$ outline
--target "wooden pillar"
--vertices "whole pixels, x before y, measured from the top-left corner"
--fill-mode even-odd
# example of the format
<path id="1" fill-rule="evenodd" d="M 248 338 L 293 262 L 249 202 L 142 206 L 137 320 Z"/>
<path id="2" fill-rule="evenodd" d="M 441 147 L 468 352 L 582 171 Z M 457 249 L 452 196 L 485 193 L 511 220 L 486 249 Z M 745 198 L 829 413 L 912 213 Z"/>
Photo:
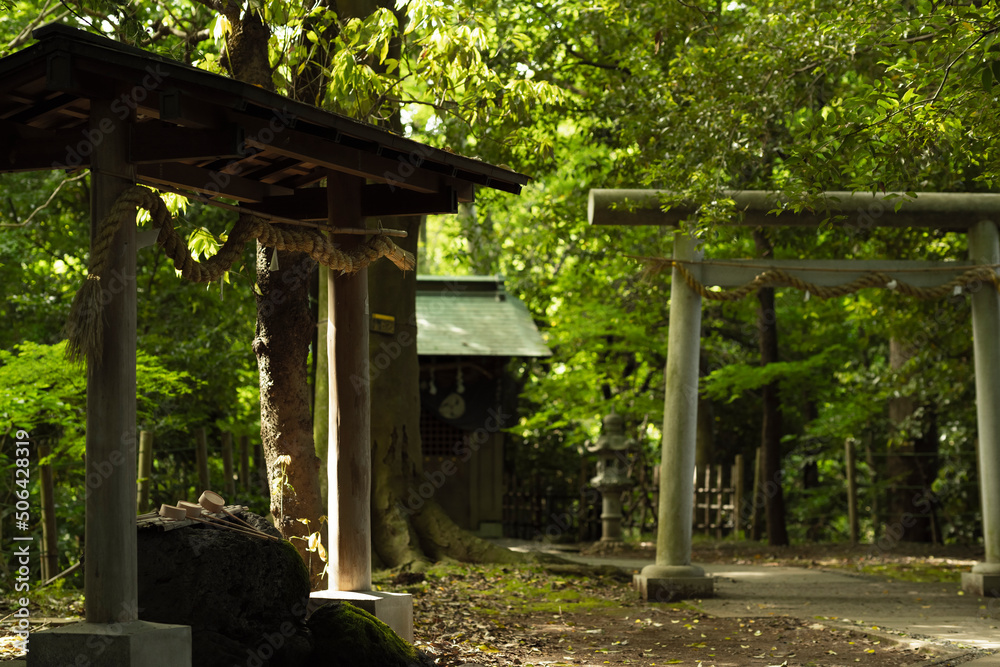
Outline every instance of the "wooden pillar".
<path id="1" fill-rule="evenodd" d="M 268 498 L 270 497 L 270 493 L 266 463 L 266 457 L 263 450 L 263 443 L 253 443 L 254 474 L 257 488 L 259 493 Z"/>
<path id="2" fill-rule="evenodd" d="M 104 324 L 102 361 L 99 365 L 88 359 L 87 380 L 85 597 L 86 620 L 91 623 L 127 622 L 137 620 L 136 455 L 136 227 L 133 219 L 122 224 L 112 240 L 108 269 L 101 279 Z M 113 111 L 112 100 L 91 100 L 90 136 L 94 137 L 91 167 L 91 250 L 95 247 L 99 224 L 108 214 L 121 192 L 133 184 L 132 168 L 129 162 L 129 118 Z"/>
<path id="3" fill-rule="evenodd" d="M 239 438 L 239 445 L 240 461 L 239 474 L 240 488 L 245 492 L 250 490 L 251 486 L 249 477 L 250 465 L 250 448 L 248 435 L 241 435 Z"/>
<path id="4" fill-rule="evenodd" d="M 318 266 L 317 313 L 316 357 L 315 366 L 313 410 L 313 430 L 315 450 L 321 469 L 327 467 L 327 451 L 329 446 L 330 402 L 329 382 L 330 376 L 330 369 L 328 360 L 327 325 L 329 318 L 329 285 L 330 279 L 328 267 L 321 264 Z M 322 473 L 319 477 L 320 494 L 325 502 L 328 498 L 328 477 Z"/>
<path id="5" fill-rule="evenodd" d="M 141 431 L 139 440 L 138 477 L 137 507 L 139 511 L 146 511 L 149 505 L 151 482 L 151 475 L 153 451 L 153 434 L 148 431 Z"/>
<path id="6" fill-rule="evenodd" d="M 42 544 L 42 579 L 47 581 L 58 573 L 58 547 L 56 514 L 54 503 L 54 482 L 51 463 L 40 464 L 42 527 L 43 531 Z M 39 440 L 38 455 L 40 460 L 44 460 L 51 455 L 51 448 L 47 440 Z"/>
<path id="7" fill-rule="evenodd" d="M 755 451 L 755 455 L 753 481 L 753 485 L 749 539 L 757 542 L 760 538 L 760 518 L 763 501 L 763 494 L 761 481 L 763 448 L 758 447 Z"/>
<path id="8" fill-rule="evenodd" d="M 224 489 L 227 499 L 231 499 L 235 495 L 236 491 L 234 476 L 233 453 L 232 434 L 225 430 L 222 434 L 222 452 L 224 475 Z"/>
<path id="9" fill-rule="evenodd" d="M 848 528 L 850 544 L 855 546 L 858 542 L 859 536 L 859 528 L 857 511 L 858 501 L 857 495 L 858 489 L 856 475 L 856 460 L 853 440 L 849 438 L 845 440 L 845 460 L 847 487 L 848 519 Z"/>
<path id="10" fill-rule="evenodd" d="M 737 539 L 744 539 L 743 531 L 745 523 L 745 519 L 743 515 L 744 499 L 745 492 L 744 483 L 745 476 L 744 465 L 744 458 L 742 454 L 737 454 L 732 468 L 733 492 L 733 536 Z"/>
<path id="11" fill-rule="evenodd" d="M 992 284 L 984 283 L 980 289 L 971 295 L 972 309 L 978 436 L 979 482 L 985 552 L 984 561 L 973 567 L 973 573 L 1000 575 L 1000 295 Z M 968 237 L 970 258 L 978 264 L 1000 265 L 1000 237 L 995 222 L 984 221 L 970 227 Z"/>
<path id="12" fill-rule="evenodd" d="M 327 455 L 330 576 L 329 590 L 350 591 L 371 591 L 371 471 L 368 315 L 368 292 L 367 269 L 352 274 L 337 275 L 336 271 L 329 271 L 328 290 L 328 320 L 327 327 L 330 405 L 329 445 Z M 327 187 L 330 225 L 334 227 L 364 227 L 364 219 L 360 211 L 360 197 L 364 182 L 362 178 L 341 174 L 330 174 Z M 337 236 L 338 244 L 346 251 L 365 243 L 365 236 Z"/>
<path id="13" fill-rule="evenodd" d="M 202 427 L 196 430 L 196 463 L 198 475 L 199 487 L 196 491 L 196 495 L 200 495 L 202 491 L 211 489 L 211 481 L 208 462 L 207 437 L 206 429 Z"/>

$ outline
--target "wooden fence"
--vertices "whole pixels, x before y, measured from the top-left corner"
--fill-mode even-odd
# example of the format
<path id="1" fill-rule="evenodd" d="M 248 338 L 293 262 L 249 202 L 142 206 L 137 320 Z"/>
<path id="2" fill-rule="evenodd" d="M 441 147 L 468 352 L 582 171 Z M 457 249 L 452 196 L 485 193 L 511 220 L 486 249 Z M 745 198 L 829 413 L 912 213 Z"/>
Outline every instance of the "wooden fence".
<path id="1" fill-rule="evenodd" d="M 223 432 L 221 440 L 221 456 L 223 463 L 223 476 L 221 490 L 228 499 L 237 494 L 237 484 L 242 492 L 254 488 L 261 494 L 267 494 L 266 471 L 260 446 L 253 447 L 248 436 L 239 436 L 237 450 L 230 433 Z M 78 568 L 79 563 L 60 573 L 59 568 L 59 551 L 57 541 L 57 518 L 56 514 L 54 473 L 52 464 L 48 462 L 40 464 L 40 492 L 42 527 L 41 560 L 41 577 L 45 584 Z M 141 430 L 139 440 L 137 483 L 137 505 L 139 513 L 157 508 L 152 500 L 154 445 L 153 433 Z M 209 447 L 206 429 L 200 428 L 195 433 L 196 463 L 199 489 L 212 489 L 209 471 Z M 42 461 L 48 461 L 55 441 L 44 439 L 39 441 L 39 456 Z M 255 461 L 255 469 L 251 469 L 251 452 Z"/>
<path id="2" fill-rule="evenodd" d="M 567 481 L 560 487 L 542 482 L 545 478 L 539 471 L 523 477 L 508 473 L 504 479 L 503 528 L 504 536 L 521 539 L 545 539 L 558 542 L 582 542 L 599 540 L 601 535 L 601 496 L 589 483 L 591 472 L 583 464 L 574 484 Z M 737 456 L 733 464 L 704 466 L 694 472 L 694 496 L 692 522 L 694 532 L 721 538 L 735 533 L 740 538 L 748 531 L 761 510 L 745 499 L 744 461 L 742 456 Z M 658 466 L 633 458 L 628 465 L 629 476 L 636 484 L 622 495 L 623 528 L 634 533 L 644 534 L 655 533 L 658 513 Z"/>
<path id="3" fill-rule="evenodd" d="M 746 522 L 742 506 L 744 484 L 743 475 L 743 457 L 738 454 L 735 461 L 731 466 L 715 465 L 705 465 L 700 470 L 696 468 L 694 476 L 693 530 L 705 535 L 720 538 L 745 530 Z"/>

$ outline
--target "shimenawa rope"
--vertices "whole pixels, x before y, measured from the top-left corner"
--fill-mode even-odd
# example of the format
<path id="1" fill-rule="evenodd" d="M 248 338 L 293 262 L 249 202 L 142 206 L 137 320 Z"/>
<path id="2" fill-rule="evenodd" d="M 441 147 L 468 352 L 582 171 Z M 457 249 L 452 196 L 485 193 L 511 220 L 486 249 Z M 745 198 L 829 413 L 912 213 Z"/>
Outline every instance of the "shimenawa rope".
<path id="1" fill-rule="evenodd" d="M 386 257 L 402 270 L 411 270 L 416 266 L 412 254 L 396 246 L 390 238 L 381 234 L 374 235 L 363 245 L 348 252 L 338 249 L 330 239 L 319 230 L 301 229 L 278 229 L 267 222 L 248 214 L 241 214 L 227 240 L 214 256 L 199 263 L 192 257 L 184 241 L 173 227 L 173 220 L 162 199 L 150 189 L 133 185 L 118 197 L 107 217 L 100 222 L 98 236 L 93 244 L 87 279 L 75 296 L 67 322 L 67 356 L 74 362 L 89 358 L 96 364 L 100 365 L 104 322 L 103 313 L 104 301 L 101 280 L 107 273 L 112 240 L 124 221 L 134 219 L 138 208 L 149 211 L 153 227 L 160 230 L 157 242 L 185 278 L 194 282 L 210 282 L 222 276 L 241 255 L 247 242 L 255 238 L 264 246 L 282 250 L 305 252 L 316 261 L 342 273 L 354 273 L 381 257 Z"/>
<path id="2" fill-rule="evenodd" d="M 719 291 L 710 289 L 698 280 L 682 262 L 664 259 L 644 259 L 649 265 L 645 271 L 646 275 L 655 275 L 671 267 L 676 269 L 689 287 L 705 299 L 719 301 L 737 301 L 763 287 L 793 287 L 825 299 L 845 296 L 866 288 L 886 288 L 903 295 L 924 299 L 940 298 L 954 294 L 957 288 L 962 291 L 972 285 L 991 284 L 1000 291 L 1000 279 L 991 266 L 979 266 L 970 268 L 954 279 L 940 286 L 925 288 L 911 285 L 893 278 L 884 272 L 871 271 L 846 284 L 837 286 L 821 286 L 801 279 L 781 269 L 768 269 L 759 274 L 750 282 L 732 289 Z"/>

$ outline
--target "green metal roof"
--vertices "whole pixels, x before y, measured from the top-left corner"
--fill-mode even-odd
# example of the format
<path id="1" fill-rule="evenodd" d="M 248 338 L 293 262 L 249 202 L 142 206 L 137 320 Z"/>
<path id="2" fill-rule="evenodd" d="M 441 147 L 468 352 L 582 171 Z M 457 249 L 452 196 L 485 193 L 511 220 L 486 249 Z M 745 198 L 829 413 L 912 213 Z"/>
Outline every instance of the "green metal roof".
<path id="1" fill-rule="evenodd" d="M 506 293 L 503 279 L 499 277 L 454 277 L 418 276 L 416 300 L 418 354 L 422 356 L 485 356 L 542 357 L 551 355 L 528 310 L 518 298 Z"/>

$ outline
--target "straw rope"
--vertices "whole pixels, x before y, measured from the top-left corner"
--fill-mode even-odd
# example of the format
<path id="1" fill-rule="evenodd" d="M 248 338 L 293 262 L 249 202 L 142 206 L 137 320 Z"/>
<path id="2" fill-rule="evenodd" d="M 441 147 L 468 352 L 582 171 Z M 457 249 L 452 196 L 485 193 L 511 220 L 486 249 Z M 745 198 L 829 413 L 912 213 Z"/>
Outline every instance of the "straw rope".
<path id="1" fill-rule="evenodd" d="M 381 234 L 374 235 L 364 244 L 347 252 L 340 250 L 321 230 L 303 229 L 280 229 L 261 219 L 248 214 L 241 214 L 224 244 L 214 256 L 200 262 L 193 258 L 184 240 L 174 228 L 172 218 L 163 201 L 154 191 L 141 186 L 132 186 L 125 190 L 115 202 L 106 218 L 99 223 L 97 239 L 93 243 L 87 279 L 73 300 L 67 325 L 67 357 L 75 362 L 90 358 L 93 363 L 100 364 L 104 321 L 101 279 L 107 273 L 114 236 L 125 221 L 134 220 L 139 207 L 150 212 L 153 227 L 160 230 L 157 242 L 185 279 L 195 282 L 210 282 L 221 277 L 241 255 L 246 244 L 256 238 L 262 245 L 279 250 L 305 252 L 313 259 L 333 270 L 348 274 L 356 272 L 382 257 L 386 257 L 402 270 L 411 270 L 416 266 L 412 254 L 396 246 L 390 238 Z"/>
<path id="2" fill-rule="evenodd" d="M 845 296 L 866 288 L 880 288 L 889 289 L 900 294 L 926 300 L 945 297 L 954 294 L 957 288 L 963 290 L 972 285 L 977 287 L 987 282 L 1000 291 L 1000 278 L 991 266 L 979 266 L 970 268 L 949 282 L 935 287 L 917 287 L 898 280 L 883 272 L 873 271 L 865 273 L 849 283 L 837 286 L 822 286 L 801 279 L 781 269 L 768 269 L 759 274 L 750 282 L 732 289 L 719 291 L 710 289 L 698 280 L 682 262 L 663 258 L 644 258 L 648 265 L 644 275 L 656 275 L 670 268 L 676 268 L 687 285 L 705 299 L 717 301 L 737 301 L 763 287 L 792 287 L 824 299 Z"/>

